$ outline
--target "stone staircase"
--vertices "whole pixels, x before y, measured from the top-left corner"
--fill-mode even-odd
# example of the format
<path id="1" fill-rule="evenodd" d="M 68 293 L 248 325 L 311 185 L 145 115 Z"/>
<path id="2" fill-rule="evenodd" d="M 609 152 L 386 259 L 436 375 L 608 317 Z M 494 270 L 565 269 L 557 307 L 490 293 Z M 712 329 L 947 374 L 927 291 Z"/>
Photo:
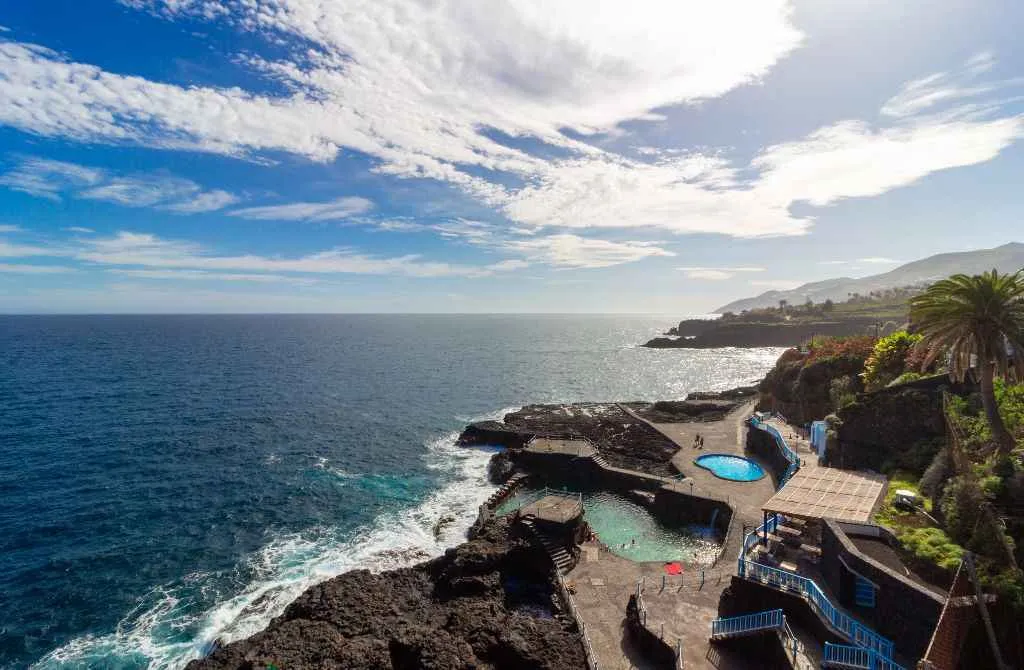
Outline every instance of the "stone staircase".
<path id="1" fill-rule="evenodd" d="M 524 483 L 528 475 L 521 473 L 515 473 L 510 478 L 488 497 L 484 504 L 490 509 L 494 508 L 504 500 Z"/>
<path id="2" fill-rule="evenodd" d="M 536 527 L 534 520 L 528 517 L 522 519 L 521 522 L 533 535 L 538 540 L 550 557 L 556 569 L 561 576 L 566 575 L 574 566 L 574 560 L 572 556 L 561 543 L 555 540 Z"/>
<path id="3" fill-rule="evenodd" d="M 606 469 L 610 469 L 612 467 L 600 454 L 595 452 L 591 457 L 594 463 L 595 463 L 602 468 Z"/>

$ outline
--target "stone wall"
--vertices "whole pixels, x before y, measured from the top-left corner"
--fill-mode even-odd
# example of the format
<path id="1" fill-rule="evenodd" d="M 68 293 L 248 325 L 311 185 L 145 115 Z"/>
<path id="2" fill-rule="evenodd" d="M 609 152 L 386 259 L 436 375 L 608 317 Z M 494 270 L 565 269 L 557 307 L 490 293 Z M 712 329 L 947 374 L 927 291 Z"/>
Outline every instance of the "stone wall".
<path id="1" fill-rule="evenodd" d="M 627 629 L 633 642 L 639 649 L 645 660 L 650 663 L 651 667 L 669 670 L 676 668 L 675 655 L 673 648 L 646 627 L 641 620 L 641 614 L 638 607 L 636 594 L 632 594 L 629 599 L 626 609 L 626 621 Z"/>
<path id="2" fill-rule="evenodd" d="M 899 653 L 915 660 L 923 656 L 939 618 L 944 601 L 942 597 L 921 586 L 859 551 L 847 534 L 873 536 L 888 542 L 894 541 L 889 532 L 877 527 L 860 527 L 823 519 L 821 544 L 822 554 L 820 567 L 829 589 L 844 607 L 881 635 L 893 640 Z M 875 608 L 856 607 L 853 598 L 853 579 L 848 570 L 854 571 L 877 585 Z"/>
<path id="3" fill-rule="evenodd" d="M 651 510 L 655 517 L 669 525 L 692 524 L 708 525 L 714 515 L 715 517 L 714 529 L 724 538 L 727 532 L 733 513 L 732 509 L 726 502 L 707 498 L 662 487 L 655 495 Z M 715 516 L 715 509 L 719 513 Z"/>
<path id="4" fill-rule="evenodd" d="M 870 394 L 860 394 L 854 403 L 846 406 L 839 411 L 838 444 L 830 444 L 826 456 L 827 462 L 834 467 L 881 470 L 885 466 L 908 470 L 917 473 L 922 473 L 946 439 L 941 390 L 895 387 Z"/>
<path id="5" fill-rule="evenodd" d="M 769 473 L 772 477 L 776 488 L 777 488 L 790 464 L 788 460 L 783 456 L 774 437 L 766 431 L 756 428 L 752 428 L 747 431 L 746 449 L 758 457 L 761 462 L 769 465 Z"/>

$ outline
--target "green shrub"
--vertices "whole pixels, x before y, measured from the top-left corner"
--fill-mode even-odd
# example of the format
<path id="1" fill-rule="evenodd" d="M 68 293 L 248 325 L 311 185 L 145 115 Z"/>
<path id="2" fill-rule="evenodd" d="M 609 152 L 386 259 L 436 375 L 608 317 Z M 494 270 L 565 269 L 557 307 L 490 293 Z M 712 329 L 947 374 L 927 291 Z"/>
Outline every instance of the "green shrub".
<path id="1" fill-rule="evenodd" d="M 847 376 L 834 378 L 830 383 L 829 388 L 829 393 L 833 408 L 837 411 L 851 404 L 856 401 L 856 383 L 853 377 Z"/>
<path id="2" fill-rule="evenodd" d="M 872 350 L 865 363 L 865 368 L 861 376 L 867 391 L 873 391 L 884 387 L 897 378 L 905 371 L 905 361 L 908 354 L 922 338 L 922 335 L 908 333 L 904 331 L 897 331 L 878 340 L 874 345 Z"/>
<path id="3" fill-rule="evenodd" d="M 956 570 L 963 556 L 964 549 L 952 541 L 950 537 L 939 528 L 917 528 L 908 530 L 900 536 L 901 544 L 909 551 L 917 557 L 951 571 Z"/>
<path id="4" fill-rule="evenodd" d="M 921 477 L 918 484 L 920 491 L 925 495 L 934 500 L 940 500 L 946 482 L 952 473 L 952 463 L 947 449 L 941 449 L 935 456 Z"/>
<path id="5" fill-rule="evenodd" d="M 975 481 L 967 477 L 957 477 L 949 481 L 944 491 L 940 506 L 945 520 L 946 528 L 952 538 L 963 544 L 967 544 L 973 536 L 982 505 L 985 501 L 984 495 Z"/>

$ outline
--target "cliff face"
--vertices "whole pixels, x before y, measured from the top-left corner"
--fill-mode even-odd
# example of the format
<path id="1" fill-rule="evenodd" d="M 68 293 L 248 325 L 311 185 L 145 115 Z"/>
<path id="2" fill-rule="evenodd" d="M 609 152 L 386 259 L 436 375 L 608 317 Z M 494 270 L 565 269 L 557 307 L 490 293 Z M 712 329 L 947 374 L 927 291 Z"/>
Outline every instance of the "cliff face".
<path id="1" fill-rule="evenodd" d="M 802 424 L 822 419 L 833 411 L 834 405 L 830 393 L 833 380 L 841 378 L 849 378 L 850 392 L 856 392 L 862 390 L 859 374 L 863 369 L 863 358 L 845 356 L 825 359 L 807 363 L 807 357 L 791 350 L 784 353 L 775 366 L 760 384 L 759 409 L 780 412 L 793 424 Z"/>
<path id="2" fill-rule="evenodd" d="M 449 551 L 442 557 L 414 567 L 373 574 L 365 570 L 349 572 L 308 589 L 263 631 L 247 639 L 221 647 L 205 659 L 191 662 L 187 670 L 253 670 L 264 667 L 361 669 L 464 668 L 586 668 L 582 646 L 563 617 L 552 618 L 547 556 L 527 543 L 510 537 L 507 524 L 499 520 L 485 525 L 474 539 Z"/>
<path id="3" fill-rule="evenodd" d="M 830 446 L 827 458 L 831 465 L 847 468 L 864 468 L 876 470 L 901 469 L 917 473 L 922 473 L 945 441 L 945 426 L 942 408 L 942 394 L 939 388 L 928 389 L 892 387 L 875 393 L 858 395 L 856 402 L 839 409 L 838 444 Z"/>

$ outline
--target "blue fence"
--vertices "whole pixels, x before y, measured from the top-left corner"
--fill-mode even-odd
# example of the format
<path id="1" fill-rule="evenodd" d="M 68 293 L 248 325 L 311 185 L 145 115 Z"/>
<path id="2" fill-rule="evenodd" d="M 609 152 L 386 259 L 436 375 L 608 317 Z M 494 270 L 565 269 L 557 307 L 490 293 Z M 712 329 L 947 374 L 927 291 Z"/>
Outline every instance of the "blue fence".
<path id="1" fill-rule="evenodd" d="M 811 423 L 810 439 L 812 447 L 819 457 L 824 457 L 826 452 L 828 428 L 825 421 L 815 421 Z"/>
<path id="2" fill-rule="evenodd" d="M 757 613 L 725 618 L 718 618 L 712 621 L 712 637 L 728 637 L 746 634 L 764 630 L 773 630 L 781 628 L 784 622 L 783 609 L 777 609 Z"/>
<path id="3" fill-rule="evenodd" d="M 760 420 L 757 416 L 752 416 L 749 421 L 751 426 L 764 431 L 772 435 L 782 455 L 789 464 L 779 483 L 780 489 L 800 467 L 800 458 L 789 446 L 782 434 L 773 426 Z"/>
<path id="4" fill-rule="evenodd" d="M 822 660 L 822 668 L 839 668 L 857 670 L 905 670 L 902 666 L 872 650 L 859 647 L 826 643 Z"/>
<path id="5" fill-rule="evenodd" d="M 777 589 L 794 593 L 804 597 L 815 612 L 838 633 L 856 646 L 877 652 L 881 656 L 888 658 L 894 655 L 894 645 L 892 641 L 879 635 L 833 605 L 814 581 L 795 573 L 739 558 L 738 573 L 740 577 L 759 582 Z"/>

